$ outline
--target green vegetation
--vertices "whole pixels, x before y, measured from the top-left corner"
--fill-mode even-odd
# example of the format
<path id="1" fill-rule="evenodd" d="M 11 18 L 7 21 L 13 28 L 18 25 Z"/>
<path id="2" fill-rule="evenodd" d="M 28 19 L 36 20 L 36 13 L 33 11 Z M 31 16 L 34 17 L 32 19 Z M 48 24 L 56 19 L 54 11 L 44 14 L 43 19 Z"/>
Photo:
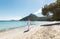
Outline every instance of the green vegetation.
<path id="1" fill-rule="evenodd" d="M 52 13 L 54 15 L 51 15 L 52 16 L 51 20 L 54 20 L 59 21 L 60 19 L 60 0 L 57 0 L 57 1 L 48 5 L 45 5 L 42 9 L 42 14 L 45 16 L 50 16 L 50 14 Z"/>

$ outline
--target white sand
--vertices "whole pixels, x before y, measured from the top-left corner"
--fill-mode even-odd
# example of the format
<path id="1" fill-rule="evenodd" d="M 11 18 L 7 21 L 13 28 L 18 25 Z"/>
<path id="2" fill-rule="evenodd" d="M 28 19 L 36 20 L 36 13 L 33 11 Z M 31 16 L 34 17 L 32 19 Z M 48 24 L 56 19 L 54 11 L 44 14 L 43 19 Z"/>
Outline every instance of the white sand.
<path id="1" fill-rule="evenodd" d="M 60 39 L 60 25 L 58 26 L 59 25 L 53 26 L 44 26 L 46 27 L 42 26 L 36 25 L 31 25 L 30 29 L 31 30 L 25 33 L 23 32 L 28 29 L 26 27 L 24 28 L 20 28 L 12 29 L 8 31 L 1 32 L 0 35 L 0 39 Z"/>

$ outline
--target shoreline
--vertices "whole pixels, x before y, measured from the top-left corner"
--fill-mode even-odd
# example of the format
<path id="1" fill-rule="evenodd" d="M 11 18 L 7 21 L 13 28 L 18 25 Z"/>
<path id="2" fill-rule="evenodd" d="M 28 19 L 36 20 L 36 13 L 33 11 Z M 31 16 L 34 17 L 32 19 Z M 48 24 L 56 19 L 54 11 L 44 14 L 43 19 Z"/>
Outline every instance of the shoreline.
<path id="1" fill-rule="evenodd" d="M 10 31 L 11 30 L 19 28 L 22 29 L 27 27 L 28 26 L 23 26 L 21 27 L 17 27 L 11 28 L 0 30 L 0 32 Z"/>
<path id="2" fill-rule="evenodd" d="M 15 28 L 10 30 L 4 31 L 6 32 L 1 32 L 0 35 L 0 39 L 58 39 L 59 38 L 60 39 L 59 35 L 60 37 L 60 25 L 47 26 L 34 25 L 32 25 L 31 24 L 30 29 L 29 31 L 24 33 L 25 30 L 27 30 L 27 27 L 19 28 Z M 58 37 L 57 38 L 57 36 L 58 36 Z"/>

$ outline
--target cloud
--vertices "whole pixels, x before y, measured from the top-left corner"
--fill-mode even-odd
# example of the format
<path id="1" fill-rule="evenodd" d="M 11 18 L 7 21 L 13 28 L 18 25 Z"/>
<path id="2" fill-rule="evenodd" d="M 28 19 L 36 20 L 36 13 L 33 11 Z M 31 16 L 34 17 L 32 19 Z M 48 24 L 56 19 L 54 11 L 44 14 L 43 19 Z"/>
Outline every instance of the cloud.
<path id="1" fill-rule="evenodd" d="M 42 9 L 41 8 L 38 10 L 33 14 L 37 14 L 42 12 Z"/>

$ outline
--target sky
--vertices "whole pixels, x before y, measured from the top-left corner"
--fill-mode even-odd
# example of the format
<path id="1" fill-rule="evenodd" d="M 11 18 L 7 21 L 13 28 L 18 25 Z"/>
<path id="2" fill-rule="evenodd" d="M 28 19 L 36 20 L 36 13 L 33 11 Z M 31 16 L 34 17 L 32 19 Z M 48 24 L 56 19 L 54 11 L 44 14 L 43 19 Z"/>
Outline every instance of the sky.
<path id="1" fill-rule="evenodd" d="M 0 20 L 18 20 L 26 16 L 27 16 L 32 13 L 36 15 L 42 16 L 41 11 L 42 13 L 42 7 L 44 7 L 44 5 L 49 4 L 56 1 L 57 0 L 0 0 Z"/>

